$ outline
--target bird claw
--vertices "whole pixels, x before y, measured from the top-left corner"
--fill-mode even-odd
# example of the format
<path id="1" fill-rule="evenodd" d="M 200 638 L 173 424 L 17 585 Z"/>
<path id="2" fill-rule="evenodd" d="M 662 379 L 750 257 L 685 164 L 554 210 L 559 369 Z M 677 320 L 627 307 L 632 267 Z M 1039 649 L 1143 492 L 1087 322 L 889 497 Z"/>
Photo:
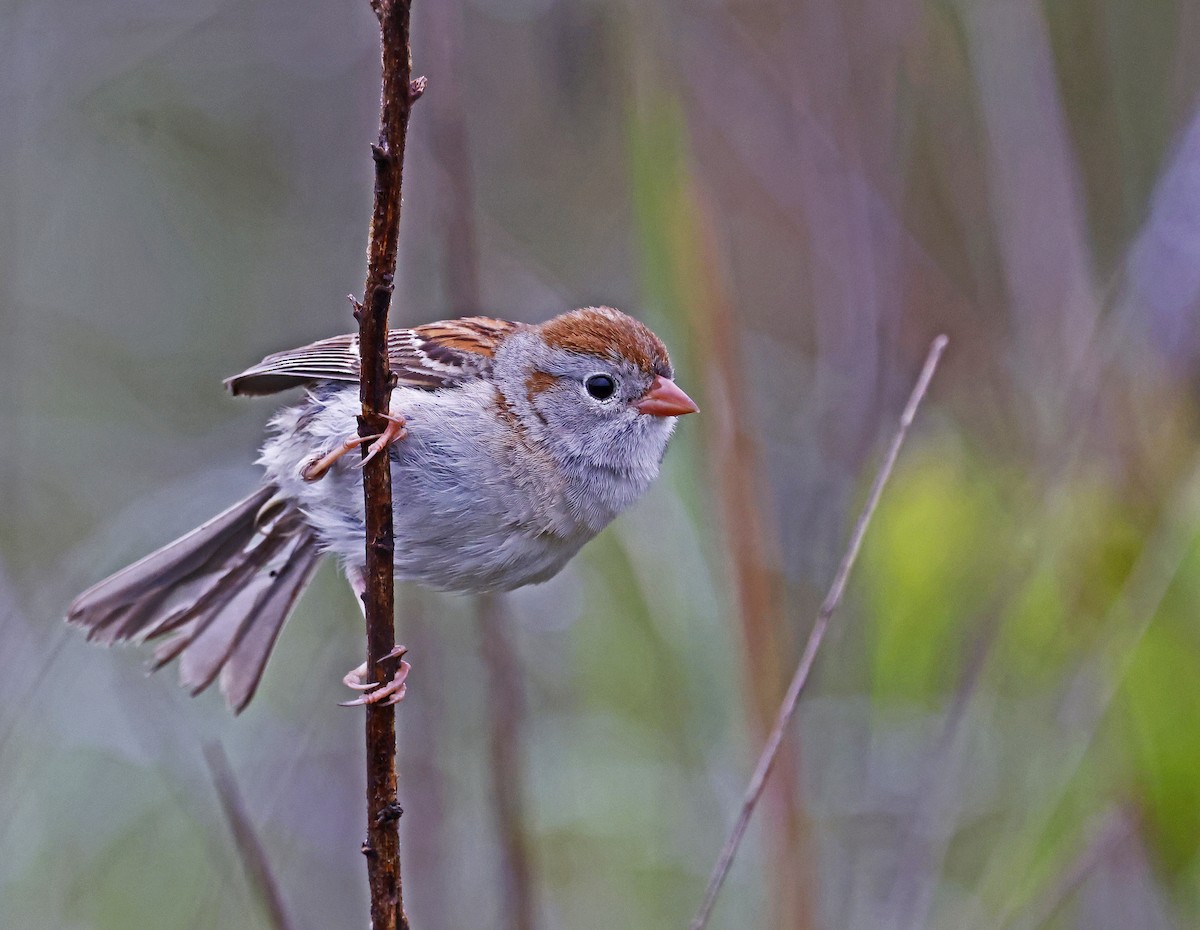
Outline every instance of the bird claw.
<path id="1" fill-rule="evenodd" d="M 357 466 L 361 469 L 380 452 L 394 442 L 401 440 L 407 435 L 406 421 L 403 417 L 388 414 L 384 415 L 388 423 L 383 432 L 363 437 L 359 436 L 350 436 L 339 447 L 324 455 L 315 457 L 300 467 L 300 474 L 303 480 L 311 482 L 319 480 L 325 476 L 337 461 L 349 452 L 366 443 L 371 442 L 367 454 Z"/>
<path id="2" fill-rule="evenodd" d="M 368 666 L 365 662 L 344 676 L 343 683 L 352 689 L 369 692 L 356 699 L 338 703 L 347 707 L 380 703 L 383 707 L 398 704 L 406 695 L 406 679 L 412 666 L 402 658 L 407 652 L 407 647 L 398 645 L 379 661 L 383 662 L 395 659 L 401 659 L 396 672 L 388 683 L 380 687 L 378 682 L 365 681 L 368 674 Z"/>
<path id="3" fill-rule="evenodd" d="M 374 441 L 361 461 L 357 466 L 363 468 L 381 451 L 385 449 L 394 442 L 404 439 L 407 434 L 405 417 L 386 414 L 384 416 L 388 423 L 383 432 L 373 437 Z"/>

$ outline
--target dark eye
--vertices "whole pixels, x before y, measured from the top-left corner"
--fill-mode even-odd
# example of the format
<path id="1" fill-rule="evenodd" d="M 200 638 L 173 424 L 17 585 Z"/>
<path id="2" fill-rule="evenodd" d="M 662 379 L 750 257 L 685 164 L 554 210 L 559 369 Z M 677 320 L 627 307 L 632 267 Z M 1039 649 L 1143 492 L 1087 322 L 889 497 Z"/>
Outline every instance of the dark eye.
<path id="1" fill-rule="evenodd" d="M 588 377 L 584 382 L 586 390 L 591 397 L 601 401 L 609 399 L 615 393 L 616 385 L 614 379 L 607 375 L 597 374 Z"/>

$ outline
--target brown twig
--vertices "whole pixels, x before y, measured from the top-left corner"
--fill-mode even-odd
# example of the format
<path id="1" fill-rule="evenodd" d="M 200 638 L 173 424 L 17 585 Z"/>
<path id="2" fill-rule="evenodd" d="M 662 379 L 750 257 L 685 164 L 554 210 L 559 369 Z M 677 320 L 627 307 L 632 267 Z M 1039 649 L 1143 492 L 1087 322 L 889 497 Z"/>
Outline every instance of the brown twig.
<path id="1" fill-rule="evenodd" d="M 359 436 L 370 436 L 384 431 L 392 386 L 387 351 L 388 318 L 396 267 L 405 145 L 412 104 L 425 86 L 412 80 L 410 33 L 410 0 L 370 0 L 380 25 L 382 81 L 379 136 L 374 146 L 375 184 L 364 297 L 354 312 L 359 324 L 361 370 Z M 366 706 L 367 806 L 367 838 L 362 851 L 366 857 L 371 899 L 371 917 L 373 930 L 407 930 L 400 865 L 396 768 L 394 707 L 375 704 Z M 393 533 L 390 458 L 386 454 L 373 459 L 363 470 L 366 534 L 365 604 L 368 666 L 374 681 L 387 681 L 391 675 L 381 662 L 394 649 Z"/>
<path id="2" fill-rule="evenodd" d="M 709 880 L 701 906 L 690 926 L 691 930 L 704 930 L 750 819 L 763 791 L 788 725 L 795 711 L 831 618 L 840 603 L 851 571 L 859 553 L 865 534 L 908 432 L 947 344 L 948 338 L 941 334 L 933 341 L 920 374 L 901 416 L 899 425 L 872 484 L 865 504 L 852 531 L 847 548 L 811 631 L 796 670 L 778 711 L 773 727 L 745 793 L 739 815 L 725 842 Z"/>
<path id="3" fill-rule="evenodd" d="M 224 751 L 218 743 L 212 743 L 204 746 L 204 755 L 223 811 L 228 821 L 240 857 L 254 889 L 260 897 L 271 927 L 275 930 L 291 930 L 293 925 L 287 916 L 280 891 L 265 850 L 251 821 Z"/>
<path id="4" fill-rule="evenodd" d="M 502 912 L 507 930 L 531 930 L 536 917 L 532 859 L 524 823 L 524 772 L 522 761 L 524 697 L 501 594 L 490 594 L 477 597 L 476 614 L 488 684 L 490 778 L 493 819 L 501 855 L 500 872 L 503 891 Z M 462 0 L 445 0 L 429 7 L 426 22 L 430 44 L 431 67 L 443 75 L 431 112 L 429 137 L 432 156 L 442 170 L 444 187 L 439 198 L 443 223 L 444 287 L 453 313 L 480 313 L 483 303 L 480 287 L 479 259 L 470 158 L 470 136 L 464 114 L 462 79 L 467 70 L 463 52 Z"/>
<path id="5" fill-rule="evenodd" d="M 716 479 L 736 608 L 742 628 L 749 731 L 754 742 L 765 738 L 773 721 L 779 693 L 786 684 L 785 656 L 790 655 L 794 645 L 784 612 L 784 591 L 779 531 L 765 502 L 762 449 L 752 422 L 741 412 L 752 409 L 737 335 L 741 321 L 729 288 L 710 195 L 699 183 L 688 193 L 695 210 L 696 241 L 702 285 L 691 302 L 695 317 L 706 324 L 696 329 L 701 334 L 706 377 L 705 432 Z M 766 842 L 772 914 L 763 924 L 776 930 L 811 930 L 816 924 L 810 903 L 814 875 L 807 815 L 796 799 L 800 754 L 783 750 L 762 804 L 770 811 Z"/>

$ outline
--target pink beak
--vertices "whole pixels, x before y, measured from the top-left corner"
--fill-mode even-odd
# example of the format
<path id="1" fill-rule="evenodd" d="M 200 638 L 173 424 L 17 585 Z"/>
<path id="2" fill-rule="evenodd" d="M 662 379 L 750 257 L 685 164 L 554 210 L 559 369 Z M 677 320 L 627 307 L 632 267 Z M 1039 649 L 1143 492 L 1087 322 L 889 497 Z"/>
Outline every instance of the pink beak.
<path id="1" fill-rule="evenodd" d="M 656 376 L 648 392 L 634 406 L 639 413 L 654 416 L 680 416 L 697 412 L 699 408 L 674 382 L 661 376 Z"/>

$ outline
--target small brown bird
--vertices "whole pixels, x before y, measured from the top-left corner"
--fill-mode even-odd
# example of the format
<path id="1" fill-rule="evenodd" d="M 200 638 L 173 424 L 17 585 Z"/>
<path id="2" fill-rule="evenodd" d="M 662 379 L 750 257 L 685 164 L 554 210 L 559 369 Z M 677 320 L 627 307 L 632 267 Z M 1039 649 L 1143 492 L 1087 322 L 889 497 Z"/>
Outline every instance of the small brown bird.
<path id="1" fill-rule="evenodd" d="M 395 576 L 444 590 L 467 592 L 505 591 L 546 580 L 559 572 L 581 547 L 642 494 L 656 477 L 677 417 L 699 409 L 675 383 L 666 347 L 646 326 L 615 309 L 591 306 L 533 326 L 477 316 L 389 332 L 389 362 L 397 377 L 388 431 L 372 439 L 369 457 L 388 450 L 394 490 Z M 236 713 L 250 702 L 280 630 L 324 552 L 335 554 L 361 603 L 365 554 L 364 504 L 360 472 L 344 454 L 357 446 L 359 362 L 358 337 L 346 334 L 272 356 L 226 382 L 233 394 L 263 395 L 302 386 L 305 396 L 276 415 L 260 457 L 266 476 L 260 489 L 195 530 L 80 594 L 67 616 L 101 644 L 170 636 L 155 650 L 156 668 L 179 657 L 182 684 L 197 694 L 220 676 L 221 690 Z M 347 686 L 367 692 L 353 704 L 401 699 L 408 666 L 402 661 L 392 682 L 364 682 L 365 664 L 345 676 Z"/>

